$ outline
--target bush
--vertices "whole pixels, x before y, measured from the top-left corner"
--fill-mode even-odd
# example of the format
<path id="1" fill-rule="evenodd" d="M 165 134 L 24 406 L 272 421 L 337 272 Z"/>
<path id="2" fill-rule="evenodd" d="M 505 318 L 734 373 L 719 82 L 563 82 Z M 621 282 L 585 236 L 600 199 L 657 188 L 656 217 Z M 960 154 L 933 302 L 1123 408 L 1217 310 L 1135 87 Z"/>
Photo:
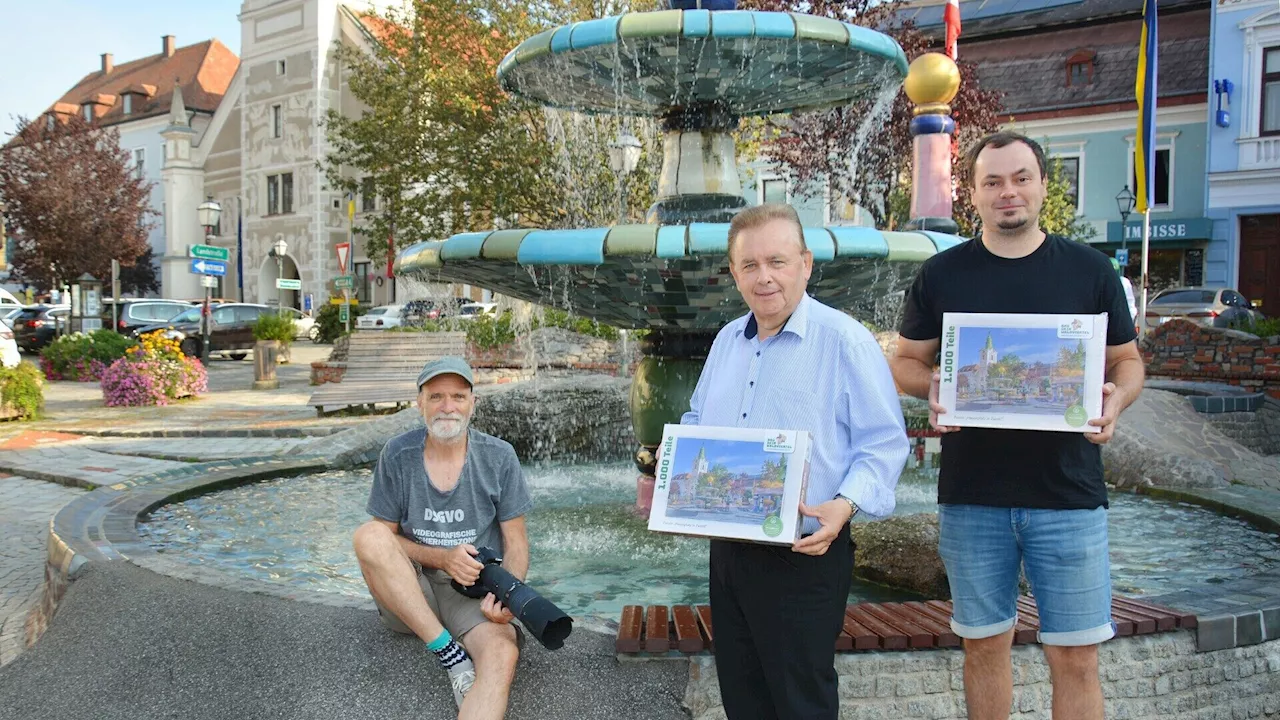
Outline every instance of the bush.
<path id="1" fill-rule="evenodd" d="M 1280 335 L 1280 317 L 1269 317 L 1259 321 L 1253 322 L 1249 326 L 1241 328 L 1245 331 L 1255 335 L 1261 338 L 1268 338 Z"/>
<path id="2" fill-rule="evenodd" d="M 541 318 L 534 317 L 533 328 L 544 327 L 557 327 L 567 329 L 582 334 L 612 341 L 619 339 L 619 331 L 614 327 L 586 318 L 575 316 L 565 311 L 553 308 L 543 308 Z"/>
<path id="3" fill-rule="evenodd" d="M 43 408 L 43 395 L 42 388 L 44 380 L 40 370 L 31 362 L 24 361 L 14 368 L 0 368 L 0 400 L 7 409 L 16 413 L 17 419 L 32 419 L 38 416 Z"/>
<path id="4" fill-rule="evenodd" d="M 287 345 L 295 339 L 297 332 L 296 322 L 290 317 L 272 312 L 259 316 L 253 327 L 253 335 L 256 340 L 277 340 L 283 345 Z"/>
<path id="5" fill-rule="evenodd" d="M 481 350 L 486 350 L 510 344 L 515 341 L 515 333 L 511 326 L 511 314 L 508 312 L 495 319 L 487 315 L 481 315 L 467 322 L 466 334 L 468 342 Z"/>
<path id="6" fill-rule="evenodd" d="M 136 406 L 165 405 L 175 399 L 197 395 L 207 391 L 207 372 L 198 359 L 184 356 L 177 341 L 165 338 L 157 331 L 141 337 L 138 345 L 127 352 L 125 356 L 114 362 L 102 373 L 101 382 L 105 406 Z"/>
<path id="7" fill-rule="evenodd" d="M 60 336 L 41 351 L 40 367 L 49 380 L 98 381 L 103 371 L 113 362 L 123 357 L 129 349 L 136 346 L 136 342 L 109 329 L 97 329 L 88 334 L 78 333 Z"/>
<path id="8" fill-rule="evenodd" d="M 319 335 L 319 343 L 331 343 L 346 333 L 344 325 L 339 318 L 340 304 L 329 303 L 322 306 L 316 316 L 316 325 Z M 350 323 L 353 330 L 356 325 L 356 318 L 365 313 L 360 305 L 350 305 Z"/>

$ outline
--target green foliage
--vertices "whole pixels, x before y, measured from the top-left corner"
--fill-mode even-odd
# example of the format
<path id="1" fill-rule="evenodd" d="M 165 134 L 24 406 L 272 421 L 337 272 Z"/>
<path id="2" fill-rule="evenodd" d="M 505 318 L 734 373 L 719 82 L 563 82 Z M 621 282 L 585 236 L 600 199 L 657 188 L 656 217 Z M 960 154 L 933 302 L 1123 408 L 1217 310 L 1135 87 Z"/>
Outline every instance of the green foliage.
<path id="1" fill-rule="evenodd" d="M 340 305 L 331 303 L 322 306 L 316 316 L 316 324 L 319 334 L 319 343 L 332 343 L 338 338 L 347 333 L 345 325 L 340 319 Z M 358 305 L 350 305 L 350 325 L 353 330 L 356 326 L 356 318 L 365 313 L 363 308 Z"/>
<path id="2" fill-rule="evenodd" d="M 603 324 L 591 319 L 572 315 L 566 311 L 554 308 L 543 308 L 540 318 L 535 317 L 532 328 L 545 327 L 557 327 L 573 331 L 582 334 L 612 341 L 619 339 L 619 332 L 617 328 Z"/>
<path id="3" fill-rule="evenodd" d="M 1280 335 L 1280 317 L 1269 317 L 1262 320 L 1251 323 L 1246 327 L 1242 329 L 1261 338 L 1268 338 Z"/>
<path id="4" fill-rule="evenodd" d="M 260 314 L 252 329 L 254 338 L 258 340 L 277 340 L 283 345 L 287 345 L 293 341 L 297 332 L 296 324 L 291 317 L 273 312 Z"/>
<path id="5" fill-rule="evenodd" d="M 1064 174 L 1061 159 L 1049 158 L 1047 192 L 1040 216 L 1041 229 L 1048 234 L 1062 235 L 1073 241 L 1086 242 L 1095 235 L 1096 231 L 1092 224 L 1085 221 L 1082 216 L 1077 215 L 1077 208 L 1070 195 L 1070 184 Z"/>
<path id="6" fill-rule="evenodd" d="M 486 350 L 511 344 L 515 339 L 515 335 L 512 325 L 512 318 L 510 313 L 504 313 L 496 319 L 486 315 L 481 315 L 472 320 L 466 322 L 467 326 L 466 331 L 468 342 L 480 349 Z"/>
<path id="7" fill-rule="evenodd" d="M 103 327 L 88 333 L 75 333 L 58 337 L 42 350 L 40 364 L 45 376 L 51 380 L 96 381 L 100 378 L 102 371 L 114 361 L 124 356 L 129 349 L 136 346 L 137 342 Z"/>
<path id="8" fill-rule="evenodd" d="M 44 377 L 38 368 L 30 361 L 24 361 L 14 368 L 0 368 L 0 401 L 5 407 L 18 413 L 19 419 L 32 419 L 38 416 L 43 408 L 43 395 L 42 388 Z"/>

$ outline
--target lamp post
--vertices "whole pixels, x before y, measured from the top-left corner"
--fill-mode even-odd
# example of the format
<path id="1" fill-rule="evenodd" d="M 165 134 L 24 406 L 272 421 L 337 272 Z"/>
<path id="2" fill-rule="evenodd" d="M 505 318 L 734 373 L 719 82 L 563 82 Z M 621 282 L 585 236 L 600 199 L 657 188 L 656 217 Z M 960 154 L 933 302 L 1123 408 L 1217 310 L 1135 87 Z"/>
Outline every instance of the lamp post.
<path id="1" fill-rule="evenodd" d="M 201 353 L 201 360 L 203 364 L 207 365 L 209 361 L 210 330 L 210 295 L 213 282 L 213 276 L 203 274 L 202 281 L 204 292 L 204 299 L 201 328 L 202 332 Z M 213 229 L 218 226 L 222 206 L 213 200 L 212 196 L 207 196 L 206 201 L 200 204 L 197 209 L 198 222 L 204 227 L 206 244 L 211 244 L 214 237 Z"/>
<path id="2" fill-rule="evenodd" d="M 1122 249 L 1127 249 L 1127 219 L 1131 213 L 1134 206 L 1135 197 L 1126 184 L 1120 192 L 1115 198 L 1122 222 L 1121 229 Z"/>
<path id="3" fill-rule="evenodd" d="M 617 137 L 609 145 L 610 166 L 613 172 L 619 176 L 619 224 L 624 221 L 626 212 L 627 182 L 628 177 L 634 172 L 641 153 L 641 145 L 639 139 L 627 131 L 621 131 Z"/>
<path id="4" fill-rule="evenodd" d="M 283 260 L 287 252 L 288 247 L 286 242 L 283 238 L 279 238 L 273 245 L 269 255 L 275 258 L 277 265 L 277 308 L 278 314 L 283 315 L 283 288 L 281 284 L 283 277 Z"/>

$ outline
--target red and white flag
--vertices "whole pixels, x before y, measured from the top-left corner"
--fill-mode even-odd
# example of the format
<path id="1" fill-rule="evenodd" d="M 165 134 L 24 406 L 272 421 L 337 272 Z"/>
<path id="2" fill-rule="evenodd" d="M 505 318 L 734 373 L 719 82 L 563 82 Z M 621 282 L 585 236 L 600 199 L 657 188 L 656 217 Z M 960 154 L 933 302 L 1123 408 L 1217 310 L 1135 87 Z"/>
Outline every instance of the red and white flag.
<path id="1" fill-rule="evenodd" d="M 945 53 L 954 60 L 957 59 L 957 40 L 961 33 L 961 24 L 959 4 L 959 0 L 948 0 L 944 12 L 945 36 Z"/>

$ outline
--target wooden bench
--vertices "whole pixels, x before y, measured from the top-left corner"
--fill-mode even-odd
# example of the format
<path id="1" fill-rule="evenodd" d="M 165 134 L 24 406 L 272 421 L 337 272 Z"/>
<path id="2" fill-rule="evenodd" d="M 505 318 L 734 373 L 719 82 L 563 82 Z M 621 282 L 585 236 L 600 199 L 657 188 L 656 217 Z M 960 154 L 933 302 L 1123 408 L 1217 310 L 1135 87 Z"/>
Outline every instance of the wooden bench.
<path id="1" fill-rule="evenodd" d="M 961 639 L 950 630 L 951 605 L 949 601 L 932 600 L 924 602 L 885 603 L 860 603 L 847 605 L 842 631 L 835 641 L 837 651 L 894 650 L 961 647 Z M 641 606 L 628 604 L 622 612 L 614 648 L 618 654 L 694 654 L 710 651 L 715 647 L 710 605 Z M 1139 635 L 1196 627 L 1196 615 L 1118 596 L 1112 600 L 1112 616 L 1119 636 Z M 1014 644 L 1036 643 L 1039 625 L 1034 601 L 1028 596 L 1018 599 L 1019 616 L 1014 633 Z"/>
<path id="2" fill-rule="evenodd" d="M 307 404 L 316 408 L 320 415 L 349 407 L 365 407 L 371 409 L 379 405 L 409 406 L 417 396 L 416 378 L 425 363 L 432 359 L 452 355 L 465 357 L 467 348 L 466 334 L 462 332 L 413 332 L 357 331 L 350 336 L 345 370 L 340 382 L 321 385 L 313 392 Z"/>

